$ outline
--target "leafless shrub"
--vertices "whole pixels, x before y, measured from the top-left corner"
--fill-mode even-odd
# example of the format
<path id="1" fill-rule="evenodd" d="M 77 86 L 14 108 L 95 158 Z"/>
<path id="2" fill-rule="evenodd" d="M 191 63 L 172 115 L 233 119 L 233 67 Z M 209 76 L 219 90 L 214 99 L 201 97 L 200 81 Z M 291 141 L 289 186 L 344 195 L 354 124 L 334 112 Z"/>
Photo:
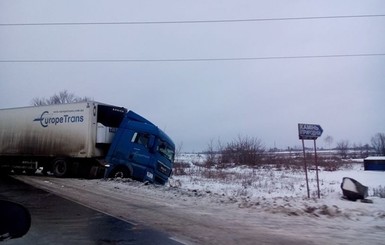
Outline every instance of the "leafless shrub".
<path id="1" fill-rule="evenodd" d="M 373 196 L 376 196 L 381 198 L 385 198 L 385 185 L 384 187 L 380 186 L 377 188 L 373 188 Z"/>
<path id="2" fill-rule="evenodd" d="M 221 152 L 221 159 L 223 163 L 234 163 L 237 165 L 256 166 L 261 163 L 261 161 L 263 158 L 263 153 L 265 152 L 265 148 L 262 143 L 260 139 L 254 137 L 250 137 L 246 136 L 247 137 L 238 136 L 238 138 L 229 143 L 225 146 Z"/>
<path id="3" fill-rule="evenodd" d="M 300 158 L 295 155 L 289 154 L 290 155 L 285 154 L 281 154 L 274 152 L 275 153 L 271 153 L 265 154 L 263 161 L 263 168 L 265 168 L 267 164 L 268 165 L 272 166 L 277 170 L 298 170 L 302 168 L 303 168 L 303 158 Z"/>
<path id="4" fill-rule="evenodd" d="M 342 140 L 338 142 L 337 143 L 337 147 L 336 147 L 338 154 L 342 157 L 340 158 L 346 159 L 348 155 L 349 149 L 349 141 L 347 140 Z"/>
<path id="5" fill-rule="evenodd" d="M 202 168 L 201 174 L 204 178 L 211 179 L 226 181 L 229 181 L 231 178 L 232 180 L 232 173 L 226 172 L 224 170 L 220 169 L 212 169 L 204 168 L 203 170 Z"/>
<path id="6" fill-rule="evenodd" d="M 177 176 L 180 175 L 186 175 L 187 173 L 187 171 L 185 170 L 190 168 L 190 164 L 186 163 L 182 161 L 176 161 L 178 162 L 174 162 L 173 173 L 173 174 Z"/>
<path id="7" fill-rule="evenodd" d="M 199 166 L 208 168 L 225 169 L 238 166 L 246 166 L 254 168 L 273 168 L 276 170 L 299 171 L 303 171 L 304 165 L 304 157 L 302 151 L 290 150 L 289 152 L 285 152 L 274 150 L 266 151 L 264 146 L 258 138 L 252 137 L 243 137 L 239 136 L 236 139 L 224 145 L 223 146 L 219 140 L 216 146 L 213 140 L 210 141 L 205 152 L 205 159 Z M 328 153 L 323 155 L 317 154 L 317 162 L 319 169 L 327 171 L 336 171 L 342 168 L 346 168 L 348 163 L 343 158 L 348 158 L 348 151 L 349 141 L 340 141 L 338 145 L 337 155 Z M 307 164 L 309 169 L 315 169 L 315 158 L 314 153 L 309 150 L 305 155 Z"/>
<path id="8" fill-rule="evenodd" d="M 249 190 L 245 187 L 241 187 L 243 188 L 238 188 L 240 189 L 236 190 L 235 196 L 240 197 L 245 197 L 249 196 Z"/>
<path id="9" fill-rule="evenodd" d="M 318 166 L 322 167 L 324 171 L 336 171 L 340 169 L 344 166 L 344 163 L 340 159 L 336 157 L 330 158 L 319 157 L 318 160 Z"/>
<path id="10" fill-rule="evenodd" d="M 218 149 L 215 149 L 215 147 L 212 138 L 209 143 L 205 152 L 206 156 L 206 159 L 204 163 L 206 167 L 211 167 L 217 165 L 219 163 L 218 159 L 218 155 L 217 153 Z"/>

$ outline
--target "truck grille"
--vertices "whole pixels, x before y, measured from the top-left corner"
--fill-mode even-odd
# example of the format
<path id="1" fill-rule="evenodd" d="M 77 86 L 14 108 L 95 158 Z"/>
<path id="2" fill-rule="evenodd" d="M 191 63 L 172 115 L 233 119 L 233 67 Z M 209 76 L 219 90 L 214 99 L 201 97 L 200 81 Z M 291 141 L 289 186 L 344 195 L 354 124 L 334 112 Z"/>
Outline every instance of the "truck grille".
<path id="1" fill-rule="evenodd" d="M 168 167 L 163 163 L 159 161 L 158 160 L 157 169 L 158 171 L 166 175 L 167 176 L 169 176 L 171 173 L 171 169 Z"/>

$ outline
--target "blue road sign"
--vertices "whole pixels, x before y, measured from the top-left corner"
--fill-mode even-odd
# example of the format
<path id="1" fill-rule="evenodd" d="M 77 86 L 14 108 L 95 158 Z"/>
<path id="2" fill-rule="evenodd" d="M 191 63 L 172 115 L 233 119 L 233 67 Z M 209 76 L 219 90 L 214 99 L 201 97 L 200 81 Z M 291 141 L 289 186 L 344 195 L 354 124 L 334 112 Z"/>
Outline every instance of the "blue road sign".
<path id="1" fill-rule="evenodd" d="M 321 126 L 316 124 L 298 124 L 298 127 L 299 139 L 308 140 L 315 140 L 322 135 L 323 130 Z"/>

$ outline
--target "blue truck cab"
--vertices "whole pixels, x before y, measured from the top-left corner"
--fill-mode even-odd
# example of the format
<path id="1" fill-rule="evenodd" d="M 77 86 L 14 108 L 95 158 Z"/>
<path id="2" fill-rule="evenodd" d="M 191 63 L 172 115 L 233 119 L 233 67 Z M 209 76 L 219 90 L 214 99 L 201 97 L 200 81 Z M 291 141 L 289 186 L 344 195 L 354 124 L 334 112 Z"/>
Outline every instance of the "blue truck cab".
<path id="1" fill-rule="evenodd" d="M 172 172 L 175 152 L 175 145 L 171 139 L 161 130 L 151 122 L 132 111 L 128 111 L 125 115 L 116 132 L 106 157 L 106 168 L 104 178 L 129 177 L 141 181 L 148 181 L 152 183 L 165 184 Z"/>

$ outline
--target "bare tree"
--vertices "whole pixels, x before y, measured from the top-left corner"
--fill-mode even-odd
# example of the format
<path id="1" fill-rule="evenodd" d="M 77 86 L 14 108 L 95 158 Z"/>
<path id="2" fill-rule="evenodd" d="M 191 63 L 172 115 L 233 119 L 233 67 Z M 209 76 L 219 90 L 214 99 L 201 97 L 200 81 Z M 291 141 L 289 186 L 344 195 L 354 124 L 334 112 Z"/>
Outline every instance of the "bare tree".
<path id="1" fill-rule="evenodd" d="M 219 138 L 217 141 L 217 144 L 215 144 L 213 139 L 210 139 L 209 143 L 208 143 L 207 147 L 204 151 L 206 157 L 204 162 L 206 167 L 211 167 L 215 166 L 219 168 L 223 168 L 226 167 L 223 163 L 222 161 L 221 154 L 223 147 L 221 142 Z"/>
<path id="2" fill-rule="evenodd" d="M 68 92 L 69 91 L 66 90 L 59 92 L 59 94 L 55 94 L 49 98 L 48 99 L 35 97 L 32 101 L 32 105 L 34 106 L 38 106 L 56 104 L 61 104 L 79 102 L 89 101 L 92 100 L 88 97 L 80 97 Z"/>
<path id="3" fill-rule="evenodd" d="M 206 166 L 212 166 L 216 164 L 216 152 L 215 147 L 213 141 L 213 139 L 211 139 L 207 146 L 207 149 L 205 151 L 206 155 L 206 159 L 205 162 Z"/>
<path id="4" fill-rule="evenodd" d="M 377 154 L 385 156 L 385 134 L 383 133 L 377 133 L 376 135 L 371 138 L 371 143 Z"/>
<path id="5" fill-rule="evenodd" d="M 177 146 L 175 150 L 175 158 L 179 159 L 181 157 L 182 153 L 183 146 L 183 142 L 181 141 Z"/>
<path id="6" fill-rule="evenodd" d="M 361 143 L 354 149 L 359 152 L 359 157 L 361 158 L 365 158 L 369 156 L 369 154 L 370 146 L 368 144 L 362 145 Z"/>
<path id="7" fill-rule="evenodd" d="M 347 158 L 349 149 L 349 141 L 347 140 L 342 140 L 338 142 L 337 141 L 337 146 L 336 148 L 338 153 L 341 157 L 342 158 Z"/>

